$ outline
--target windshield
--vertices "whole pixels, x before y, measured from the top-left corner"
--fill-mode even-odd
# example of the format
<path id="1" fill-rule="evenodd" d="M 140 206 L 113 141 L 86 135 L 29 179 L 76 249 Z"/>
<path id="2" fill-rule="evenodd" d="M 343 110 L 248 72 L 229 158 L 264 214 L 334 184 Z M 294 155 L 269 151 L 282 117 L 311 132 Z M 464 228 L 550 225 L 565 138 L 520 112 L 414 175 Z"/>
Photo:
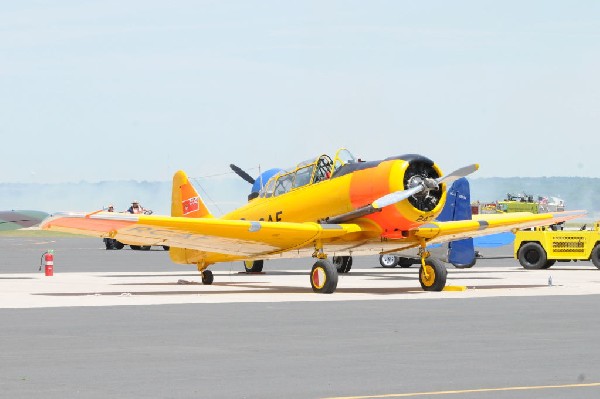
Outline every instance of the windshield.
<path id="1" fill-rule="evenodd" d="M 329 179 L 336 167 L 340 167 L 348 163 L 357 162 L 354 157 L 347 149 L 341 149 L 336 153 L 335 162 L 327 154 L 298 163 L 295 168 L 292 168 L 274 175 L 260 191 L 258 196 L 266 198 L 283 194 L 304 186 L 317 183 Z"/>

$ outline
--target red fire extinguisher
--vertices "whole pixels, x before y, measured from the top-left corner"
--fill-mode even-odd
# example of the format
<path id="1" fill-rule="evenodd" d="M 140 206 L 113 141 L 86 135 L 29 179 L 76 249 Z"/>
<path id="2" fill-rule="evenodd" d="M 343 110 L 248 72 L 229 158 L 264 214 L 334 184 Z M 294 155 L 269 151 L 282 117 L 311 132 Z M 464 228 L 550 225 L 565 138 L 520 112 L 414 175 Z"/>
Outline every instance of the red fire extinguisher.
<path id="1" fill-rule="evenodd" d="M 48 250 L 48 251 L 42 254 L 42 256 L 40 266 L 40 270 L 41 272 L 42 262 L 43 262 L 45 270 L 45 276 L 53 276 L 53 269 L 54 259 L 53 250 Z"/>

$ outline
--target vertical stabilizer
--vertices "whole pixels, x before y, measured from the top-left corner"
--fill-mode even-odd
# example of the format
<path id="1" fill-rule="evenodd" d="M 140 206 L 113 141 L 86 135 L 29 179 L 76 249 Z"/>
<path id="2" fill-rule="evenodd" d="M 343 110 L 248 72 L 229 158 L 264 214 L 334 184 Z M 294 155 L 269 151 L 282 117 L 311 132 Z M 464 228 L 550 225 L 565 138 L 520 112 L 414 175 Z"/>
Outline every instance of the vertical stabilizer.
<path id="1" fill-rule="evenodd" d="M 209 218 L 213 217 L 195 189 L 189 180 L 185 172 L 180 170 L 176 172 L 173 178 L 171 216 L 176 217 L 203 218 Z"/>

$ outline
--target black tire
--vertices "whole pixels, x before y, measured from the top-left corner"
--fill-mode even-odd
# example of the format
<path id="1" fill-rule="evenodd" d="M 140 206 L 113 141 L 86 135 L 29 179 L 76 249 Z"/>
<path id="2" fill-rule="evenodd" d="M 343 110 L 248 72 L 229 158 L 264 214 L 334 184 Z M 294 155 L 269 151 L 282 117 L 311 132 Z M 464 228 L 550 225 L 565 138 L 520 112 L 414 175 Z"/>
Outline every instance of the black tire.
<path id="1" fill-rule="evenodd" d="M 164 245 L 162 246 L 163 250 L 168 251 L 170 250 L 170 246 Z"/>
<path id="2" fill-rule="evenodd" d="M 119 250 L 123 249 L 125 245 L 121 242 L 117 240 L 115 240 L 114 243 L 114 248 L 118 250 Z"/>
<path id="3" fill-rule="evenodd" d="M 411 258 L 403 257 L 396 257 L 397 259 L 397 265 L 401 267 L 402 268 L 408 268 L 412 266 L 415 262 L 415 260 Z"/>
<path id="4" fill-rule="evenodd" d="M 249 273 L 258 273 L 262 272 L 263 268 L 263 260 L 257 260 L 255 261 L 244 261 L 244 267 L 246 272 Z"/>
<path id="5" fill-rule="evenodd" d="M 541 268 L 543 269 L 547 269 L 554 265 L 556 262 L 556 260 L 547 260 L 543 267 Z"/>
<path id="6" fill-rule="evenodd" d="M 591 253 L 590 259 L 595 266 L 599 269 L 600 269 L 600 243 L 597 243 L 593 249 Z"/>
<path id="7" fill-rule="evenodd" d="M 316 261 L 311 270 L 310 279 L 312 290 L 317 293 L 328 294 L 335 292 L 338 281 L 338 274 L 336 268 L 330 261 L 323 259 Z"/>
<path id="8" fill-rule="evenodd" d="M 351 270 L 352 264 L 353 261 L 351 256 L 334 256 L 332 259 L 332 263 L 336 268 L 339 274 L 340 273 L 347 273 Z"/>
<path id="9" fill-rule="evenodd" d="M 115 249 L 114 242 L 116 240 L 109 238 L 105 238 L 103 239 L 105 246 L 106 250 L 111 250 Z"/>
<path id="10" fill-rule="evenodd" d="M 530 242 L 521 246 L 521 247 L 518 251 L 518 258 L 521 265 L 526 269 L 530 270 L 543 269 L 547 261 L 547 257 L 546 252 L 540 244 L 536 242 Z"/>
<path id="11" fill-rule="evenodd" d="M 426 291 L 442 291 L 446 284 L 447 274 L 447 270 L 442 262 L 434 258 L 429 257 L 425 261 L 425 266 L 427 269 L 427 277 L 425 276 L 425 272 L 423 266 L 420 267 L 419 272 L 419 280 L 422 288 Z"/>
<path id="12" fill-rule="evenodd" d="M 140 250 L 141 248 L 141 246 L 135 245 L 130 245 L 130 248 L 133 250 Z"/>
<path id="13" fill-rule="evenodd" d="M 151 246 L 141 246 L 140 249 L 144 251 L 149 251 L 151 248 Z"/>
<path id="14" fill-rule="evenodd" d="M 205 285 L 210 285 L 213 283 L 214 279 L 213 272 L 207 269 L 203 271 L 202 272 L 202 283 Z"/>
<path id="15" fill-rule="evenodd" d="M 398 257 L 394 255 L 386 254 L 382 254 L 379 258 L 380 265 L 385 268 L 395 268 L 398 264 Z"/>

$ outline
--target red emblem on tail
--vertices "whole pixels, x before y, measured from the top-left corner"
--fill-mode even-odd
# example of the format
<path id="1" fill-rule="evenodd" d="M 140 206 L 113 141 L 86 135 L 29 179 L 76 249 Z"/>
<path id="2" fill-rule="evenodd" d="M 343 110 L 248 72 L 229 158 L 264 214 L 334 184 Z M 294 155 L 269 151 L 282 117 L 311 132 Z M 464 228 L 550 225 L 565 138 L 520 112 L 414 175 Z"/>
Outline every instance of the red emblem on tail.
<path id="1" fill-rule="evenodd" d="M 193 197 L 186 200 L 182 201 L 183 213 L 183 215 L 185 215 L 195 211 L 199 211 L 199 198 L 197 197 Z"/>

